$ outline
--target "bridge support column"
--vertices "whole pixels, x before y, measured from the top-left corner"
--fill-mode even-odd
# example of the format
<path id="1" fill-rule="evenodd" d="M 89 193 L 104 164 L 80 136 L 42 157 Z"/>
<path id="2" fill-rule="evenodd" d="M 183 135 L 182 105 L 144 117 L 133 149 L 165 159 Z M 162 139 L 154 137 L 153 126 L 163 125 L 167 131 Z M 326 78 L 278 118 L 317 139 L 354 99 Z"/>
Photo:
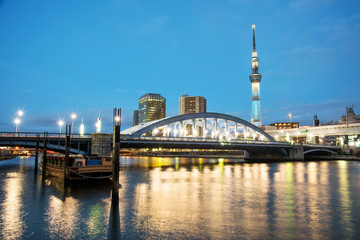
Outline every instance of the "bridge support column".
<path id="1" fill-rule="evenodd" d="M 35 159 L 35 166 L 34 170 L 35 174 L 37 174 L 38 168 L 38 160 L 39 144 L 39 135 L 37 135 L 36 138 L 36 144 Z"/>
<path id="2" fill-rule="evenodd" d="M 255 149 L 251 151 L 244 151 L 244 158 L 245 160 L 256 161 L 266 162 L 267 161 L 288 161 L 295 160 L 300 161 L 304 160 L 304 150 L 303 146 L 294 146 L 294 147 L 288 150 L 284 149 L 279 149 L 279 151 L 274 152 L 262 151 L 258 151 Z"/>
<path id="3" fill-rule="evenodd" d="M 46 174 L 47 157 L 47 137 L 48 133 L 44 133 L 43 151 L 42 170 L 42 179 L 44 182 Z"/>
<path id="4" fill-rule="evenodd" d="M 215 118 L 215 128 L 214 131 L 215 129 L 214 135 L 215 140 L 217 137 L 217 124 L 218 120 L 219 119 Z"/>
<path id="5" fill-rule="evenodd" d="M 229 124 L 227 119 L 225 122 L 225 130 L 226 140 L 228 140 L 229 134 Z"/>
<path id="6" fill-rule="evenodd" d="M 235 134 L 235 139 L 237 139 L 238 133 L 237 123 L 235 121 L 235 131 L 234 136 Z"/>
<path id="7" fill-rule="evenodd" d="M 205 118 L 203 118 L 204 123 L 203 134 L 203 138 L 206 138 L 207 136 L 207 119 Z"/>
<path id="8" fill-rule="evenodd" d="M 293 160 L 304 160 L 304 150 L 303 146 L 294 146 L 291 150 L 290 148 L 289 154 L 289 158 Z"/>

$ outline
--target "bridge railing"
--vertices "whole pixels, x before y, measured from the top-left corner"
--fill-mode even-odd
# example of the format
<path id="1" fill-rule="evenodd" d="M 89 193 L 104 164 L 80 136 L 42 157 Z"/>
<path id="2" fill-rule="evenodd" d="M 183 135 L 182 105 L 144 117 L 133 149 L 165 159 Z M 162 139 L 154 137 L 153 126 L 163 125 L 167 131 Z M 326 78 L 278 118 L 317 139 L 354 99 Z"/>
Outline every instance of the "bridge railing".
<path id="1" fill-rule="evenodd" d="M 0 137 L 20 137 L 25 138 L 30 137 L 36 137 L 38 136 L 43 138 L 45 133 L 33 132 L 0 132 Z M 66 133 L 47 133 L 47 136 L 51 138 L 64 138 L 66 137 Z M 71 134 L 71 138 L 91 138 L 91 134 L 85 134 L 81 135 L 76 133 L 72 133 L 74 134 Z"/>
<path id="2" fill-rule="evenodd" d="M 272 142 L 266 141 L 250 140 L 230 139 L 226 139 L 222 140 L 211 138 L 187 137 L 157 137 L 149 136 L 133 137 L 129 135 L 121 135 L 121 140 L 146 140 L 161 141 L 180 142 L 178 141 L 185 142 L 195 142 L 214 143 L 218 143 L 229 144 L 233 143 L 246 144 L 256 144 L 277 145 L 282 145 L 282 146 L 286 145 L 290 145 L 290 143 L 286 142 Z"/>

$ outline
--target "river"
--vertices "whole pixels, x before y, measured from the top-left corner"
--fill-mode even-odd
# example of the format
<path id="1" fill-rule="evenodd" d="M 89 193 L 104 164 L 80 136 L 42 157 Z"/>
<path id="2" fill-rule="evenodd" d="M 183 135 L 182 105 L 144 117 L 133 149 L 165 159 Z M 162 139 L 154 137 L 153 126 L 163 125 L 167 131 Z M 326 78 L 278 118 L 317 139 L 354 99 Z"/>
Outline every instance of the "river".
<path id="1" fill-rule="evenodd" d="M 293 162 L 271 163 L 232 163 L 227 159 L 158 158 L 152 157 L 121 157 L 120 190 L 118 209 L 112 212 L 111 187 L 109 183 L 72 184 L 66 187 L 54 179 L 42 179 L 41 173 L 34 175 L 34 157 L 17 158 L 0 162 L 0 239 L 106 239 L 111 236 L 115 235 L 124 239 L 360 239 L 360 162 L 347 161 Z"/>

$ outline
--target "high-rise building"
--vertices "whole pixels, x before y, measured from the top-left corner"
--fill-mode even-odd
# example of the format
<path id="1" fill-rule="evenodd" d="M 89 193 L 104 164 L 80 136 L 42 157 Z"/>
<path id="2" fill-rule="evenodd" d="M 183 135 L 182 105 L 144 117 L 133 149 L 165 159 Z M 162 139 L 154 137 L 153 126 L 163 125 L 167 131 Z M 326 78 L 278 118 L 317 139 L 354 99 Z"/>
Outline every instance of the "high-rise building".
<path id="1" fill-rule="evenodd" d="M 138 103 L 139 101 L 139 124 L 144 123 L 163 118 L 165 118 L 166 114 L 166 99 L 159 94 L 149 93 L 147 93 L 139 98 Z"/>
<path id="2" fill-rule="evenodd" d="M 206 112 L 206 100 L 204 97 L 200 96 L 189 96 L 186 94 L 184 95 L 182 95 L 179 99 L 179 115 L 189 114 L 194 113 L 201 113 Z"/>
<path id="3" fill-rule="evenodd" d="M 253 48 L 251 62 L 252 73 L 249 77 L 252 85 L 252 106 L 251 123 L 258 127 L 262 126 L 261 125 L 261 118 L 260 97 L 260 88 L 261 74 L 258 73 L 258 62 L 259 60 L 257 56 L 257 52 L 255 46 L 255 25 L 252 25 L 253 35 Z"/>
<path id="4" fill-rule="evenodd" d="M 135 126 L 139 124 L 139 110 L 134 110 L 133 117 L 133 121 L 132 126 Z"/>

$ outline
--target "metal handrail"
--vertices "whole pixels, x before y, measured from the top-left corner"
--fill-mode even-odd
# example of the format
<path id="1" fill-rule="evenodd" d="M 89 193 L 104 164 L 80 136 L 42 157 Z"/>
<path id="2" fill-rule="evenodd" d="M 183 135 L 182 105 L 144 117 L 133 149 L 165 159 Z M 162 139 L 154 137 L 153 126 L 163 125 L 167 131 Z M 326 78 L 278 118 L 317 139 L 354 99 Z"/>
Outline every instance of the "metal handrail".
<path id="1" fill-rule="evenodd" d="M 40 136 L 38 137 L 43 137 L 45 133 L 43 132 L 0 132 L 0 137 L 35 137 Z M 64 138 L 66 137 L 66 133 L 46 133 L 47 135 L 47 137 L 53 137 Z M 83 134 L 83 135 L 75 133 L 72 133 L 71 136 L 73 138 L 87 138 L 91 137 L 91 134 Z"/>

